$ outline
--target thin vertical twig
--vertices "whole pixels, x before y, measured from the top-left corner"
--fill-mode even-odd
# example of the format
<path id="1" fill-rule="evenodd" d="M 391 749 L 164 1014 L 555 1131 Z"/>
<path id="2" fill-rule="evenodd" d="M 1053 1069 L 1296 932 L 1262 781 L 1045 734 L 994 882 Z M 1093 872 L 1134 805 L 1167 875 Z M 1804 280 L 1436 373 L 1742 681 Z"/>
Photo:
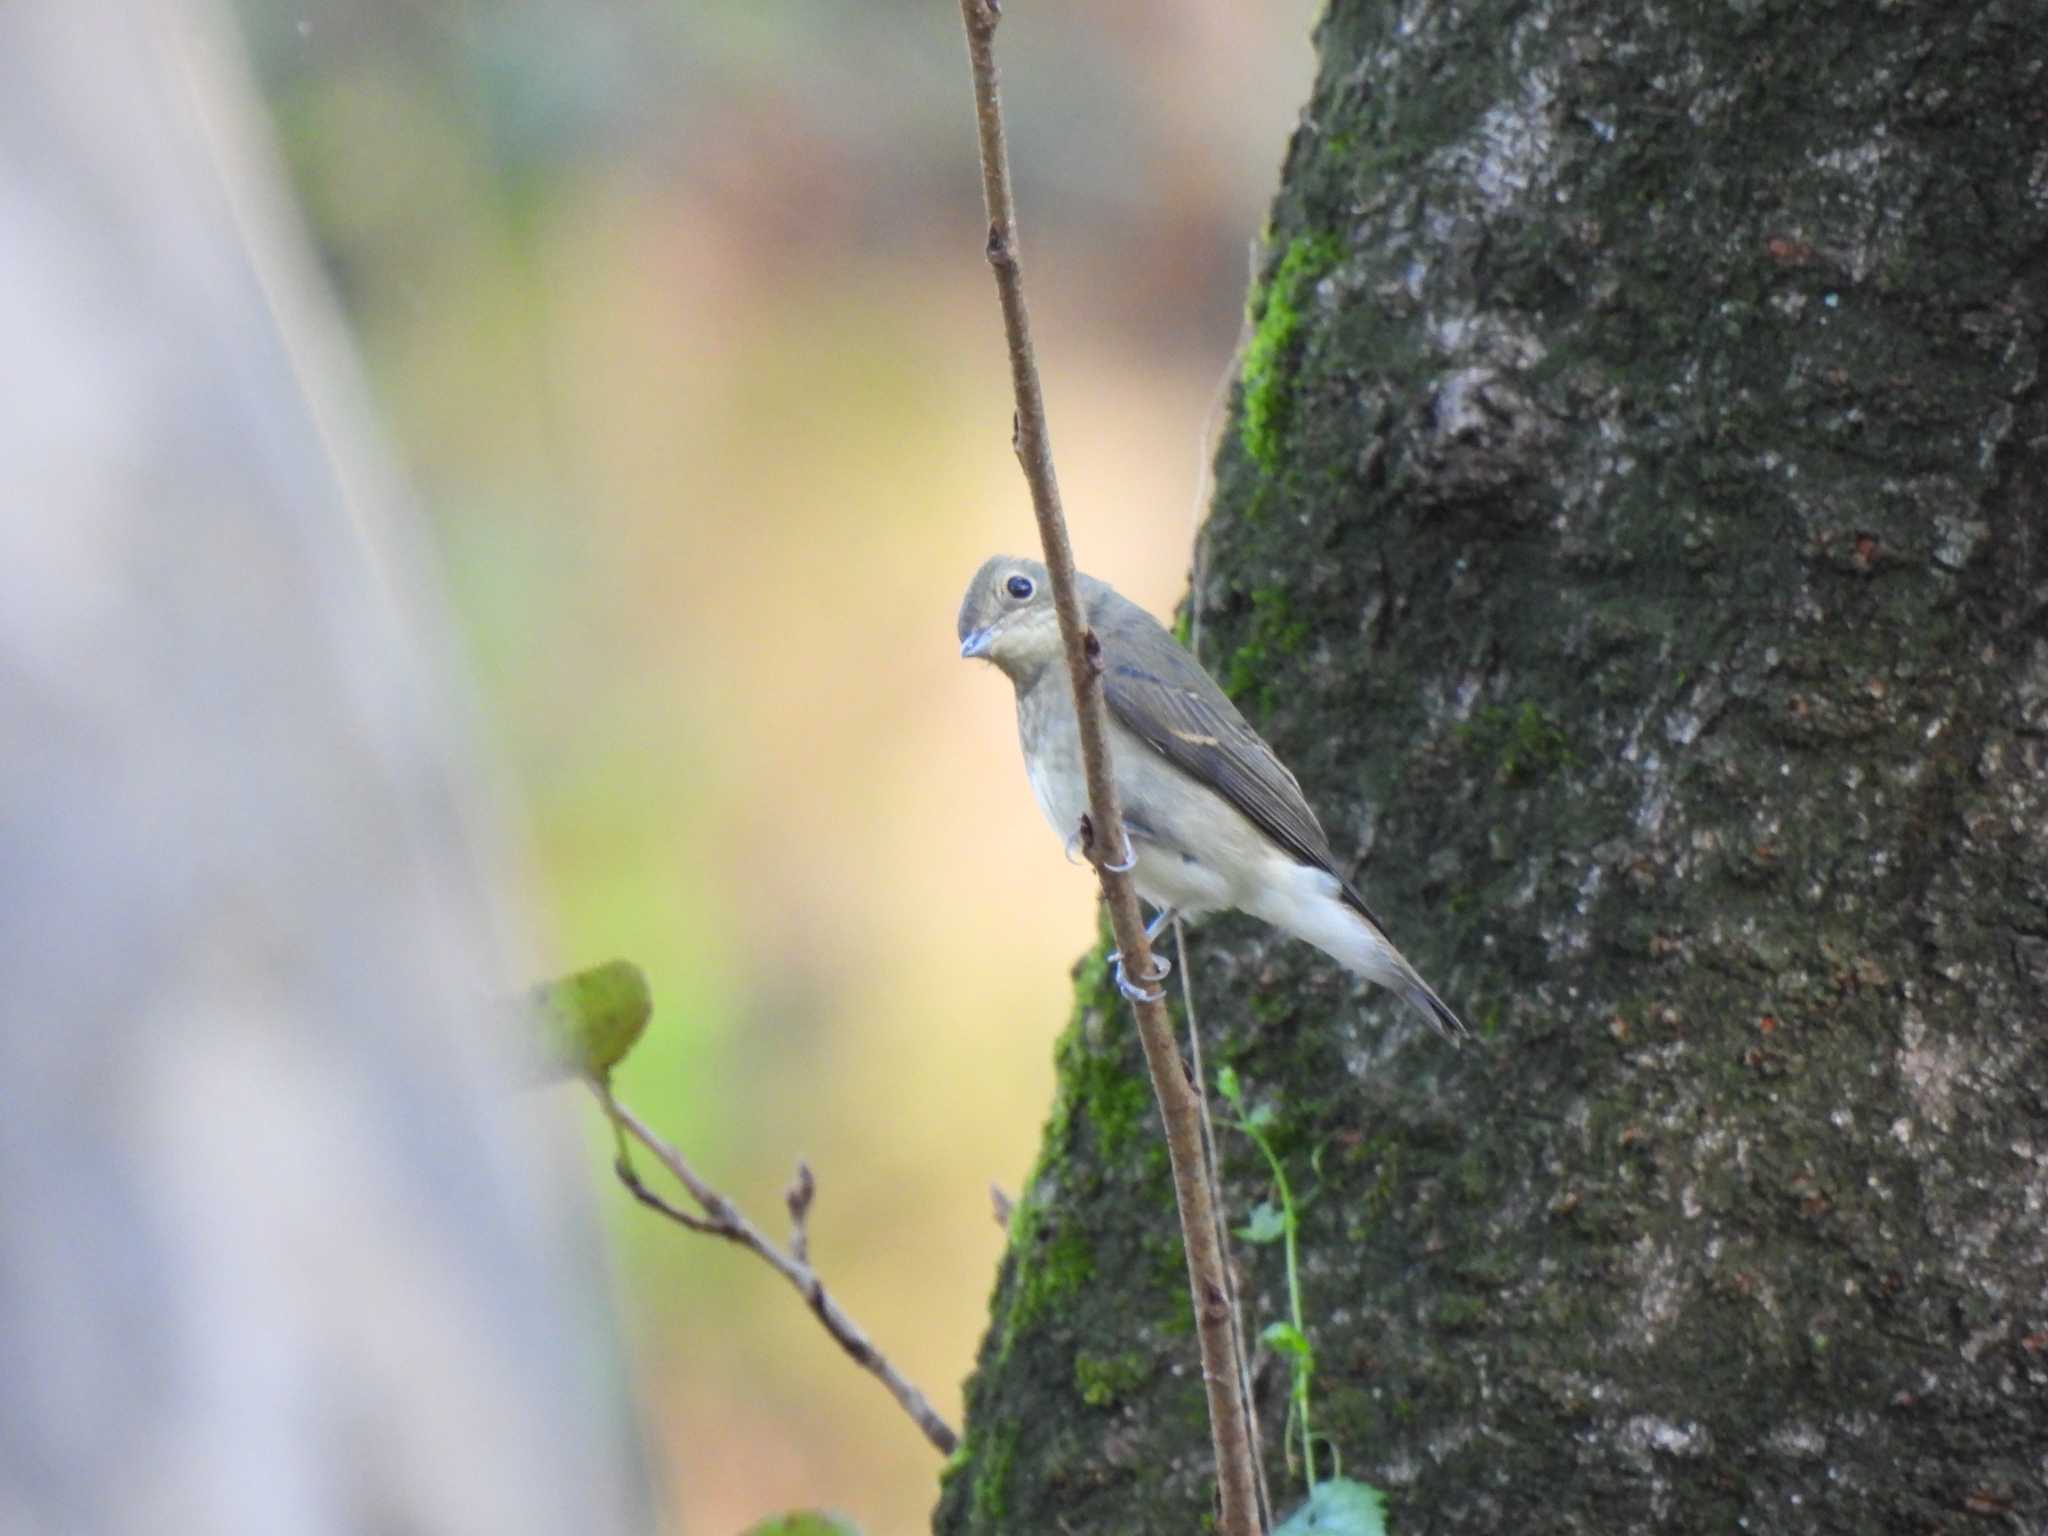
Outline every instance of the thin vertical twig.
<path id="1" fill-rule="evenodd" d="M 1001 13 L 999 0 L 960 0 L 975 94 L 988 231 L 986 249 L 1001 303 L 1016 404 L 1012 438 L 1033 502 L 1076 704 L 1090 808 L 1082 842 L 1100 880 L 1127 974 L 1142 980 L 1158 974 L 1129 874 L 1116 868 L 1129 846 L 1111 768 L 1100 642 L 1083 620 L 1072 552 L 1054 472 L 1042 394 L 1029 331 L 993 43 Z M 1135 1002 L 1138 1031 L 1164 1125 L 1188 1265 L 1218 1479 L 1218 1530 L 1225 1536 L 1259 1536 L 1251 1442 L 1231 1337 L 1233 1317 L 1217 1222 L 1204 1173 L 1199 1102 L 1189 1083 L 1162 1000 Z"/>
<path id="2" fill-rule="evenodd" d="M 1271 1529 L 1273 1513 L 1264 1467 L 1261 1434 L 1253 1399 L 1250 1351 L 1246 1341 L 1246 1319 L 1235 1268 L 1231 1262 L 1226 1213 L 1220 1203 L 1222 1184 L 1221 1167 L 1208 1106 L 1209 1081 L 1205 1068 L 1193 986 L 1193 975 L 1186 948 L 1184 925 L 1177 915 L 1172 922 L 1181 997 L 1188 1027 L 1189 1059 L 1197 1094 L 1206 1182 L 1216 1199 L 1214 1216 L 1218 1244 L 1224 1256 L 1223 1275 L 1231 1316 L 1231 1340 L 1233 1364 L 1250 1444 L 1257 1518 L 1262 1529 Z"/>

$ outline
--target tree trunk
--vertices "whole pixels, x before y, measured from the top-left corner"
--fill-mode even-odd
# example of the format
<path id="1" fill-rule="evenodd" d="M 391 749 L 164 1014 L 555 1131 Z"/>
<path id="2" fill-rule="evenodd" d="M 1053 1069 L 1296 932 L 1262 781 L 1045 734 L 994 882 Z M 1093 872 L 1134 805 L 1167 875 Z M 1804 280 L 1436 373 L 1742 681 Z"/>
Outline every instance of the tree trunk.
<path id="1" fill-rule="evenodd" d="M 1455 1053 L 1397 1002 L 1349 983 L 1315 952 L 1238 917 L 1205 924 L 1189 947 L 1210 1067 L 1235 1066 L 1302 1189 L 1306 1312 L 1318 1359 L 1314 1419 L 1352 1474 L 1390 1491 L 1396 1531 L 2039 1531 L 2048 1528 L 2048 419 L 2038 372 L 2048 285 L 2048 73 L 2039 5 L 1490 3 L 1337 4 L 1321 25 L 1319 82 L 1287 159 L 1197 585 L 1200 655 L 1290 763 L 1399 944 L 1482 1036 Z M 1127 1018 L 1091 960 L 1061 1056 L 1061 1091 L 1005 1264 L 938 1530 L 1190 1532 L 1208 1511 L 1212 1477 L 1162 1157 Z M 1252 1332 L 1286 1313 L 1280 1249 L 1238 1245 Z M 1276 1505 L 1299 1497 L 1279 1454 L 1286 1373 L 1266 1359 L 1257 1386 Z M 1219 1127 L 1235 1213 L 1266 1196 L 1265 1170 L 1243 1138 Z"/>

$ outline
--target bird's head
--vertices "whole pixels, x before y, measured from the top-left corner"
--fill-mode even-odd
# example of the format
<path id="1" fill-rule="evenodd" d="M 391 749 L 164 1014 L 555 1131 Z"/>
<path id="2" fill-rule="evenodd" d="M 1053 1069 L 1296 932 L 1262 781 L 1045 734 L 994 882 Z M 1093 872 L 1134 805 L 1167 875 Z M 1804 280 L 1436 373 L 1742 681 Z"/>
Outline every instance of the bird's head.
<path id="1" fill-rule="evenodd" d="M 958 629 L 962 657 L 988 659 L 1015 681 L 1028 679 L 1061 656 L 1061 638 L 1046 568 L 1038 561 L 998 555 L 985 562 L 969 584 L 959 612 Z"/>

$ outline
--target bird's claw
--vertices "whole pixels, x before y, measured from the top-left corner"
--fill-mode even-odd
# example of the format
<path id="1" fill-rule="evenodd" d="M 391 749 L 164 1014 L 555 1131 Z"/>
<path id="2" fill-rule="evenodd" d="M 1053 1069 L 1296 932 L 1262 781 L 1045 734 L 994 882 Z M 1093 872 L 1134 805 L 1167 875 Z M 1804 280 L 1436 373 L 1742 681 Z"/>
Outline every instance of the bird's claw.
<path id="1" fill-rule="evenodd" d="M 1144 992 L 1128 982 L 1122 962 L 1122 951 L 1118 949 L 1110 951 L 1105 960 L 1115 968 L 1118 988 L 1135 1001 L 1160 1001 L 1159 995 Z M 1162 931 L 1177 915 L 1175 909 L 1166 906 L 1157 912 L 1144 930 L 1148 944 L 1156 941 Z M 1162 982 L 1172 971 L 1172 962 L 1168 957 L 1155 951 L 1152 955 L 1155 969 L 1148 981 L 1154 984 Z"/>
<path id="2" fill-rule="evenodd" d="M 1126 873 L 1135 868 L 1136 856 L 1127 828 L 1124 834 L 1124 857 L 1121 863 L 1104 862 L 1101 867 L 1107 872 Z"/>
<path id="3" fill-rule="evenodd" d="M 1156 954 L 1151 956 L 1155 968 L 1142 985 L 1129 980 L 1119 950 L 1108 957 L 1114 969 L 1116 985 L 1124 996 L 1134 1002 L 1158 1002 L 1164 999 L 1163 987 L 1159 986 L 1171 972 L 1172 964 L 1164 955 Z"/>
<path id="4" fill-rule="evenodd" d="M 1120 971 L 1117 984 L 1124 996 L 1135 1003 L 1154 1003 L 1163 1001 L 1165 996 L 1163 988 L 1144 989 L 1124 979 Z"/>

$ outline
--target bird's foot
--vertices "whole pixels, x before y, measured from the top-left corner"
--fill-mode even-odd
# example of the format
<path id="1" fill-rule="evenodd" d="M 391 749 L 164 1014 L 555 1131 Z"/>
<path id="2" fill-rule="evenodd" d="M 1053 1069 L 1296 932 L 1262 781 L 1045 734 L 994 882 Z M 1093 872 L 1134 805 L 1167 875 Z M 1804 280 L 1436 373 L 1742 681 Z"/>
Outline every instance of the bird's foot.
<path id="1" fill-rule="evenodd" d="M 1171 972 L 1172 964 L 1164 955 L 1152 954 L 1153 970 L 1142 985 L 1131 980 L 1127 975 L 1120 952 L 1113 952 L 1109 958 L 1114 969 L 1116 985 L 1125 997 L 1136 1003 L 1163 1001 L 1165 993 L 1160 985 Z"/>
<path id="2" fill-rule="evenodd" d="M 1176 909 L 1162 907 L 1144 929 L 1148 944 L 1156 941 L 1163 930 L 1177 915 Z M 1119 965 L 1121 960 L 1121 950 L 1113 950 L 1105 957 L 1111 965 Z M 1172 963 L 1161 956 L 1155 955 L 1155 959 L 1169 971 Z M 1163 977 L 1166 971 L 1159 973 Z"/>
<path id="3" fill-rule="evenodd" d="M 1105 871 L 1117 873 L 1126 873 L 1135 868 L 1136 856 L 1129 832 L 1124 829 L 1124 854 L 1122 862 L 1116 863 L 1104 862 L 1102 867 Z"/>

